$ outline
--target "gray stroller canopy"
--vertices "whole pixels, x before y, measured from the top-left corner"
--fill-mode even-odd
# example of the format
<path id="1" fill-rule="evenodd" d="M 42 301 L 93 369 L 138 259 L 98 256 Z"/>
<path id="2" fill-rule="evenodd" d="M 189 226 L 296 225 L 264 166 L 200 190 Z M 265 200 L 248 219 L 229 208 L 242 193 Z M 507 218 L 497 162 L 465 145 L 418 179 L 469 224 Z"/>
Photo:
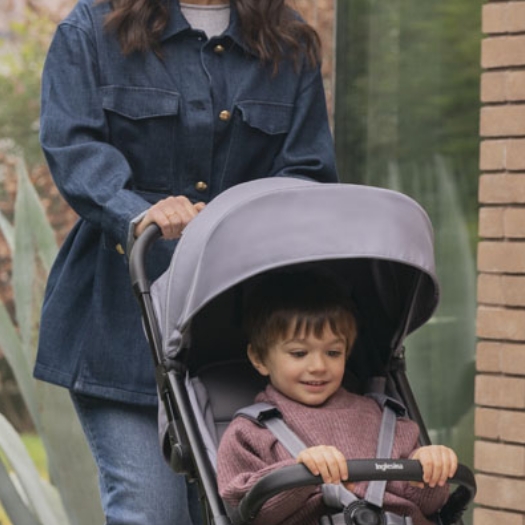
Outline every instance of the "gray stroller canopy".
<path id="1" fill-rule="evenodd" d="M 152 298 L 162 337 L 163 353 L 168 359 L 177 359 L 182 349 L 207 348 L 204 356 L 195 358 L 195 366 L 220 358 L 221 353 L 235 356 L 234 346 L 243 345 L 239 319 L 240 297 L 238 292 L 245 282 L 266 271 L 295 265 L 316 264 L 327 265 L 340 274 L 342 282 L 346 283 L 365 325 L 359 337 L 368 339 L 366 346 L 376 348 L 383 361 L 402 344 L 404 336 L 428 321 L 437 306 L 439 290 L 435 274 L 432 227 L 427 214 L 415 201 L 398 192 L 366 186 L 343 184 L 324 184 L 293 178 L 272 178 L 253 181 L 235 186 L 215 198 L 186 228 L 173 256 L 169 269 L 151 286 Z"/>

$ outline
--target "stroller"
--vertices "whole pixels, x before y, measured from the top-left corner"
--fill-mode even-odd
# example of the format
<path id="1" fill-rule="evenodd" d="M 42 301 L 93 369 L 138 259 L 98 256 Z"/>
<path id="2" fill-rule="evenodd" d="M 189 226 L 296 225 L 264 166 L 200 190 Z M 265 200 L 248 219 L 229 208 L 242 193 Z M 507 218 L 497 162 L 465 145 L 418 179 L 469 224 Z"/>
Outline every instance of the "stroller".
<path id="1" fill-rule="evenodd" d="M 160 235 L 158 227 L 151 225 L 133 246 L 130 261 L 131 280 L 142 310 L 144 325 L 153 355 L 160 401 L 159 429 L 164 456 L 175 471 L 184 474 L 199 486 L 206 524 L 213 525 L 241 525 L 250 523 L 268 499 L 284 490 L 323 482 L 300 464 L 272 472 L 259 481 L 234 510 L 228 508 L 218 494 L 215 468 L 218 442 L 236 411 L 253 403 L 254 396 L 264 388 L 264 379 L 247 363 L 245 338 L 241 330 L 242 300 L 245 287 L 260 274 L 277 269 L 319 265 L 337 273 L 348 286 L 361 317 L 360 331 L 348 363 L 351 390 L 361 393 L 373 390 L 402 402 L 410 418 L 420 426 L 422 446 L 431 443 L 405 373 L 404 339 L 428 320 L 438 304 L 438 285 L 434 272 L 433 235 L 430 221 L 422 208 L 410 198 L 391 190 L 344 184 L 321 184 L 300 179 L 273 178 L 252 181 L 235 186 L 217 197 L 186 228 L 166 272 L 151 284 L 146 272 L 146 254 Z M 348 461 L 352 481 L 390 480 L 421 481 L 423 472 L 418 461 L 382 461 L 379 469 L 374 458 Z M 475 497 L 476 485 L 472 472 L 462 464 L 451 482 L 458 486 L 434 521 L 437 525 L 461 523 L 461 514 Z M 387 523 L 381 509 L 369 509 L 366 514 L 344 512 L 343 524 L 358 525 Z"/>

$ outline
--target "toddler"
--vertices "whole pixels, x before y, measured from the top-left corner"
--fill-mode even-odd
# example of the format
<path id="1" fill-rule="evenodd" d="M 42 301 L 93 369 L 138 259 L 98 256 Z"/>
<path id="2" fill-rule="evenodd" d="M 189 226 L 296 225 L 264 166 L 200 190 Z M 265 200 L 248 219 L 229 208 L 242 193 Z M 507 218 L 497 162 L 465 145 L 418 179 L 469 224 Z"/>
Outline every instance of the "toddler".
<path id="1" fill-rule="evenodd" d="M 298 462 L 303 464 L 315 475 L 320 475 L 325 483 L 342 484 L 361 498 L 366 494 L 367 483 L 351 483 L 352 475 L 347 468 L 346 459 L 375 458 L 383 411 L 373 399 L 348 392 L 342 386 L 346 363 L 357 334 L 357 323 L 350 301 L 332 277 L 313 271 L 273 273 L 261 278 L 250 293 L 245 310 L 245 324 L 249 342 L 248 357 L 257 371 L 270 380 L 267 388 L 256 397 L 256 402 L 269 403 L 278 409 L 289 426 L 308 447 L 294 459 L 270 431 L 243 417 L 236 418 L 227 429 L 221 441 L 218 456 L 218 481 L 220 495 L 234 508 L 259 479 L 275 470 Z M 415 525 L 432 525 L 427 518 L 442 507 L 448 496 L 447 480 L 454 475 L 457 467 L 457 457 L 451 449 L 441 446 L 418 447 L 419 428 L 415 423 L 405 418 L 397 418 L 392 459 L 417 459 L 422 463 L 424 483 L 388 482 L 384 499 L 384 510 L 411 517 Z M 307 486 L 284 492 L 268 500 L 254 522 L 255 525 L 316 525 L 320 517 L 327 513 L 319 486 Z"/>

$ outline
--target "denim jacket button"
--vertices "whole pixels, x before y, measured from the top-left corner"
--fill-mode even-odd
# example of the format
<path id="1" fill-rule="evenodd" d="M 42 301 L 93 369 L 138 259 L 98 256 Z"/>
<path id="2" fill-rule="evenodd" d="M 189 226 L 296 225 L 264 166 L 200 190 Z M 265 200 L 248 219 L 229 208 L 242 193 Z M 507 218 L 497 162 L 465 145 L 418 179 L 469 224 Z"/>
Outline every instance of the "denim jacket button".
<path id="1" fill-rule="evenodd" d="M 200 192 L 202 192 L 206 191 L 208 187 L 207 183 L 203 181 L 200 181 L 195 184 L 195 189 Z"/>
<path id="2" fill-rule="evenodd" d="M 213 50 L 214 50 L 215 53 L 220 55 L 224 53 L 225 49 L 222 45 L 219 44 L 215 46 Z"/>
<path id="3" fill-rule="evenodd" d="M 219 116 L 220 120 L 224 121 L 225 122 L 229 121 L 231 117 L 231 113 L 229 111 L 225 110 L 224 110 L 220 112 Z"/>

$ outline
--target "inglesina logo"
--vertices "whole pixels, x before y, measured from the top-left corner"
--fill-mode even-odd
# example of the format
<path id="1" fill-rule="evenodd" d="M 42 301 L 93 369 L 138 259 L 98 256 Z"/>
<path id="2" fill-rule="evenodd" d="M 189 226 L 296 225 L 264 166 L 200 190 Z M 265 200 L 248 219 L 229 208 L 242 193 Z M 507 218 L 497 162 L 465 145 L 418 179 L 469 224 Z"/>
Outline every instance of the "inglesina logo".
<path id="1" fill-rule="evenodd" d="M 396 470 L 404 470 L 404 466 L 402 464 L 398 463 L 375 463 L 375 469 L 379 471 Z"/>

